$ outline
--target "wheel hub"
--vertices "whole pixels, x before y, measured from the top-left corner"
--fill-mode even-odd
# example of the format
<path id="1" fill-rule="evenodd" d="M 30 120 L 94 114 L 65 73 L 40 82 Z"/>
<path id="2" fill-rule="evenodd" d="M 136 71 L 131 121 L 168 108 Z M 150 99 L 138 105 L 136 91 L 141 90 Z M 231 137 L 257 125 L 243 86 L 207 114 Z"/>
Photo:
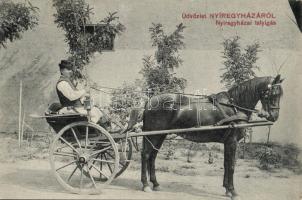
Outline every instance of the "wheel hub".
<path id="1" fill-rule="evenodd" d="M 81 154 L 80 156 L 79 154 L 78 161 L 78 162 L 82 164 L 86 164 L 89 160 L 89 155 L 85 154 Z"/>
<path id="2" fill-rule="evenodd" d="M 85 157 L 79 157 L 78 161 L 80 161 L 78 162 L 82 164 L 86 163 L 86 161 Z"/>

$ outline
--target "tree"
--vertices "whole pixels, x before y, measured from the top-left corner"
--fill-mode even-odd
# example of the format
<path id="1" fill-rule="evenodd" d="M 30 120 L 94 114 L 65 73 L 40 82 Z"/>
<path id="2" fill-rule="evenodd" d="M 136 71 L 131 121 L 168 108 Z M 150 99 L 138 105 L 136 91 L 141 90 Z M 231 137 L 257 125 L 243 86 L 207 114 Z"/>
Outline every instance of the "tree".
<path id="1" fill-rule="evenodd" d="M 155 24 L 153 23 L 149 30 L 151 34 L 152 46 L 157 48 L 155 52 L 154 58 L 151 56 L 145 56 L 143 59 L 143 68 L 140 72 L 143 76 L 145 89 L 151 89 L 153 94 L 157 94 L 167 92 L 180 92 L 184 90 L 186 86 L 186 79 L 182 78 L 175 77 L 174 70 L 182 64 L 182 60 L 179 55 L 179 50 L 185 46 L 183 41 L 184 37 L 182 34 L 185 27 L 182 23 L 176 26 L 176 30 L 172 34 L 168 35 L 165 34 L 162 24 Z"/>
<path id="2" fill-rule="evenodd" d="M 240 37 L 236 36 L 236 37 L 229 39 L 224 40 L 223 45 L 224 48 L 223 57 L 225 60 L 223 63 L 225 67 L 222 69 L 224 72 L 221 77 L 222 78 L 221 82 L 225 83 L 226 87 L 229 88 L 239 84 L 256 76 L 254 70 L 259 69 L 256 64 L 257 58 L 258 60 L 257 54 L 259 51 L 260 46 L 257 42 L 253 44 L 249 45 L 244 49 L 244 53 L 241 53 L 241 48 L 239 42 Z"/>
<path id="3" fill-rule="evenodd" d="M 116 34 L 121 34 L 125 30 L 125 26 L 118 21 L 117 12 L 111 13 L 105 18 L 97 23 L 93 34 L 86 33 L 86 26 L 91 23 L 90 18 L 92 14 L 92 10 L 87 3 L 83 0 L 53 0 L 53 5 L 56 9 L 56 13 L 54 15 L 57 26 L 65 31 L 65 40 L 69 47 L 69 51 L 70 55 L 69 60 L 74 62 L 75 67 L 75 71 L 81 73 L 77 75 L 84 75 L 83 70 L 84 66 L 89 63 L 91 56 L 96 52 L 101 52 L 108 42 L 112 42 L 112 37 L 114 38 Z"/>
<path id="4" fill-rule="evenodd" d="M 120 118 L 118 119 L 124 123 L 128 122 L 127 121 L 126 117 L 128 117 L 131 110 L 131 109 L 136 108 L 140 108 L 144 107 L 144 103 L 147 99 L 146 95 L 142 92 L 142 81 L 138 79 L 133 83 L 128 83 L 124 82 L 122 86 L 114 90 L 112 94 L 111 103 L 110 107 L 112 108 L 112 113 L 117 115 Z"/>
<path id="5" fill-rule="evenodd" d="M 38 8 L 33 6 L 30 2 L 26 3 L 15 3 L 9 0 L 2 0 L 0 3 L 0 42 L 1 46 L 6 47 L 5 45 L 9 39 L 10 43 L 11 42 L 22 37 L 22 33 L 28 30 L 33 29 L 37 24 L 38 26 L 38 19 L 37 12 Z"/>
<path id="6" fill-rule="evenodd" d="M 131 109 L 135 108 L 139 110 L 144 107 L 144 102 L 147 100 L 148 96 L 165 92 L 178 92 L 183 91 L 186 85 L 186 79 L 175 77 L 173 70 L 181 65 L 182 61 L 178 54 L 179 50 L 184 47 L 183 37 L 182 33 L 185 27 L 181 23 L 177 26 L 175 31 L 170 35 L 166 35 L 161 24 L 152 24 L 149 30 L 151 34 L 152 46 L 157 48 L 155 52 L 154 58 L 151 56 L 145 56 L 143 59 L 143 68 L 140 72 L 143 76 L 143 80 L 137 79 L 133 84 L 125 83 L 119 88 L 113 91 L 110 105 L 116 115 L 118 115 L 121 121 L 126 122 L 126 118 L 129 116 Z M 148 89 L 152 89 L 149 93 Z"/>

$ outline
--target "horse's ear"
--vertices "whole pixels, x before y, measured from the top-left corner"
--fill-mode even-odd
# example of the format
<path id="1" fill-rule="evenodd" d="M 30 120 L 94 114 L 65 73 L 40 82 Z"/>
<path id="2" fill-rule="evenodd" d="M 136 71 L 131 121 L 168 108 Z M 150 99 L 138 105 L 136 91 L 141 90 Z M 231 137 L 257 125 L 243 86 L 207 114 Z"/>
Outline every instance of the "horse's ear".
<path id="1" fill-rule="evenodd" d="M 272 84 L 276 84 L 280 82 L 280 78 L 281 76 L 282 75 L 278 74 L 273 81 Z"/>
<path id="2" fill-rule="evenodd" d="M 280 80 L 279 83 L 281 83 L 286 79 L 284 78 Z"/>

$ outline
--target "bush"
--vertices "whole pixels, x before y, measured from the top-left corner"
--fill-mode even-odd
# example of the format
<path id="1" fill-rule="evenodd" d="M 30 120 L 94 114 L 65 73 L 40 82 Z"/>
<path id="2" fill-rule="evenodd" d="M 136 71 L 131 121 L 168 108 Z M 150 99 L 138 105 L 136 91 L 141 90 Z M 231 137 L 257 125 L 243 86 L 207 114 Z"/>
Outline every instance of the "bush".
<path id="1" fill-rule="evenodd" d="M 273 150 L 273 149 L 268 147 L 263 150 L 261 150 L 259 153 L 260 168 L 266 170 L 268 170 L 274 168 L 280 168 L 281 166 L 281 155 Z"/>
<path id="2" fill-rule="evenodd" d="M 191 158 L 195 157 L 197 155 L 196 146 L 197 146 L 196 143 L 192 142 L 187 148 L 186 147 L 182 153 L 187 159 L 187 162 L 190 163 L 192 162 Z"/>
<path id="3" fill-rule="evenodd" d="M 171 160 L 175 158 L 175 153 L 176 147 L 175 149 L 176 144 L 175 146 L 175 141 L 171 140 L 166 140 L 164 144 L 163 143 L 164 149 L 164 153 L 163 151 L 164 159 L 169 160 Z"/>
<path id="4" fill-rule="evenodd" d="M 215 144 L 211 146 L 210 149 L 211 151 L 216 152 L 221 152 L 222 150 L 221 149 L 221 145 L 217 144 Z"/>
<path id="5" fill-rule="evenodd" d="M 274 168 L 286 168 L 295 171 L 301 171 L 301 164 L 298 159 L 300 152 L 299 148 L 294 144 L 287 144 L 283 145 L 276 143 L 265 144 L 257 143 L 246 143 L 244 149 L 245 147 L 245 159 L 254 159 L 259 160 L 259 167 L 262 169 L 266 170 L 270 170 Z M 243 149 L 242 144 L 243 143 L 239 144 L 238 153 L 243 154 Z"/>

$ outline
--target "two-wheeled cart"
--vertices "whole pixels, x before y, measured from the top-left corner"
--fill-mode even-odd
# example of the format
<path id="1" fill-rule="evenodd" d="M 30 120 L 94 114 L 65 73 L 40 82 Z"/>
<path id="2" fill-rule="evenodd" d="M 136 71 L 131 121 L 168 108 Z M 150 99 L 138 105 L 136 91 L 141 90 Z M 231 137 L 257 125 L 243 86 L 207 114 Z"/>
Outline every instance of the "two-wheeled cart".
<path id="1" fill-rule="evenodd" d="M 164 134 L 187 133 L 199 132 L 196 134 L 202 134 L 200 132 L 208 130 L 226 129 L 241 128 L 272 125 L 274 123 L 267 121 L 257 121 L 238 124 L 231 123 L 226 125 L 217 125 L 205 126 L 182 129 L 162 130 L 157 131 L 133 132 L 122 132 L 115 133 L 108 131 L 99 125 L 89 121 L 87 116 L 76 114 L 58 114 L 55 112 L 48 112 L 43 116 L 47 121 L 57 134 L 56 134 L 50 147 L 50 162 L 52 171 L 56 179 L 64 188 L 73 193 L 86 194 L 95 194 L 100 193 L 103 188 L 125 171 L 131 161 L 132 155 L 133 145 L 131 141 L 132 137 L 146 136 Z"/>

